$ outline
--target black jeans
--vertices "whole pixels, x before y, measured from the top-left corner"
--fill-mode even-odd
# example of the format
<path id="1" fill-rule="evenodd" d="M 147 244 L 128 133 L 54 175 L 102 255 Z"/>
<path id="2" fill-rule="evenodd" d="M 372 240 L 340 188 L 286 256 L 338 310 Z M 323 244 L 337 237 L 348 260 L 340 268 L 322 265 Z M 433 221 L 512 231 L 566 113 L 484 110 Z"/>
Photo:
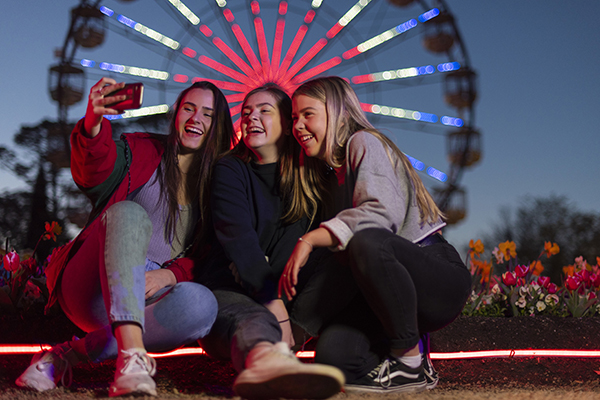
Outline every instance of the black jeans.
<path id="1" fill-rule="evenodd" d="M 318 343 L 315 361 L 336 366 L 345 373 L 347 381 L 351 382 L 365 375 L 375 367 L 391 348 L 411 348 L 417 344 L 421 333 L 434 331 L 449 325 L 460 313 L 471 290 L 471 276 L 455 249 L 444 240 L 423 248 L 384 229 L 366 229 L 355 234 L 344 253 L 347 261 L 336 264 L 330 259 L 323 269 L 318 267 L 306 286 L 319 287 L 319 291 L 301 292 L 292 314 L 305 319 L 298 323 L 319 330 L 320 336 Z M 310 326 L 315 319 L 306 316 L 306 306 L 318 312 L 317 324 Z"/>
<path id="2" fill-rule="evenodd" d="M 218 302 L 218 313 L 214 324 L 208 335 L 198 341 L 201 346 L 210 356 L 220 359 L 231 359 L 235 369 L 239 372 L 243 370 L 246 357 L 255 345 L 262 341 L 274 343 L 281 341 L 281 328 L 275 316 L 265 307 L 243 293 L 225 289 L 212 290 Z"/>

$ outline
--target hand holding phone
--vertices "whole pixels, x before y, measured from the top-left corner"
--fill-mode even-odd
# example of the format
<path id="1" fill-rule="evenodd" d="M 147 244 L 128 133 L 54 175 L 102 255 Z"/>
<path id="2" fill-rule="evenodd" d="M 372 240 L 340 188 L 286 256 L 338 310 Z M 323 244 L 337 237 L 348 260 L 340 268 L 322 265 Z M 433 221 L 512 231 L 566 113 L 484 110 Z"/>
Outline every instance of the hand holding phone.
<path id="1" fill-rule="evenodd" d="M 136 109 L 141 107 L 143 100 L 143 93 L 144 87 L 142 83 L 129 83 L 122 88 L 116 91 L 106 95 L 106 97 L 113 96 L 118 96 L 123 95 L 127 96 L 125 100 L 120 101 L 111 104 L 107 104 L 106 107 L 114 109 L 120 111 L 131 109 Z"/>

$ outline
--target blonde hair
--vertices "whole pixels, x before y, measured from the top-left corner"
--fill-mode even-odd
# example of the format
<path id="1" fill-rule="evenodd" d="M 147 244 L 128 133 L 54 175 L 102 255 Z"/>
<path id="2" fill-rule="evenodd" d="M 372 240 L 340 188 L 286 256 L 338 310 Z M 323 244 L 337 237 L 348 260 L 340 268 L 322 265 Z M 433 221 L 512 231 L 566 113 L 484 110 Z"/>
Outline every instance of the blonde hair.
<path id="1" fill-rule="evenodd" d="M 443 214 L 438 207 L 418 176 L 407 156 L 387 137 L 376 129 L 368 120 L 362 109 L 356 93 L 344 79 L 334 76 L 314 79 L 303 84 L 294 91 L 293 97 L 304 95 L 320 101 L 325 104 L 327 115 L 327 126 L 325 134 L 325 152 L 327 165 L 337 169 L 346 163 L 346 146 L 348 141 L 353 134 L 360 131 L 365 131 L 371 133 L 381 141 L 393 165 L 400 161 L 406 173 L 406 177 L 409 181 L 414 192 L 422 222 L 436 222 L 439 218 L 443 218 Z M 308 197 L 323 201 L 324 182 L 322 178 L 322 172 L 315 166 L 317 159 L 310 162 L 304 157 L 306 170 L 302 171 L 304 180 L 306 180 L 304 190 L 310 193 Z M 389 153 L 390 149 L 395 157 Z"/>

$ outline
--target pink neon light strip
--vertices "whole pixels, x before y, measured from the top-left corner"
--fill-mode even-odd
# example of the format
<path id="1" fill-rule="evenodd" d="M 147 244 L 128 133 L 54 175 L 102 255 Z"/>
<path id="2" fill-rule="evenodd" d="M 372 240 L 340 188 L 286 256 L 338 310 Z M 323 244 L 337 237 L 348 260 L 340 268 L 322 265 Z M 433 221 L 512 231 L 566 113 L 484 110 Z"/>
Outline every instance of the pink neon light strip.
<path id="1" fill-rule="evenodd" d="M 252 1 L 251 4 L 251 10 L 254 15 L 258 15 L 260 12 L 260 7 L 258 1 Z"/>
<path id="2" fill-rule="evenodd" d="M 326 33 L 326 37 L 329 39 L 333 38 L 334 37 L 342 30 L 344 26 L 343 26 L 338 22 Z"/>
<path id="3" fill-rule="evenodd" d="M 496 350 L 482 351 L 460 352 L 436 353 L 431 353 L 430 358 L 437 360 L 468 359 L 493 358 L 534 357 L 586 358 L 600 358 L 600 350 L 582 350 L 560 349 L 529 349 L 525 350 Z M 0 354 L 10 354 L 14 355 L 21 354 L 34 354 L 44 350 L 48 350 L 52 347 L 45 345 L 31 345 L 24 344 L 20 345 L 0 345 Z M 202 348 L 182 348 L 170 352 L 162 353 L 148 353 L 155 358 L 189 355 L 199 355 L 206 354 Z M 302 358 L 314 358 L 314 351 L 301 351 L 296 353 L 297 357 Z"/>
<path id="4" fill-rule="evenodd" d="M 219 38 L 215 37 L 212 42 L 228 57 L 249 77 L 255 77 L 255 73 L 253 69 L 239 57 L 235 51 L 233 50 L 225 43 Z"/>
<path id="5" fill-rule="evenodd" d="M 207 37 L 213 36 L 211 35 L 213 34 L 212 30 L 205 25 L 201 25 L 199 28 L 200 31 Z"/>
<path id="6" fill-rule="evenodd" d="M 198 53 L 194 50 L 187 47 L 185 47 L 182 49 L 182 53 L 187 56 L 191 58 L 195 58 L 197 54 Z"/>
<path id="7" fill-rule="evenodd" d="M 287 12 L 288 7 L 288 3 L 284 1 L 282 1 L 279 5 L 279 9 L 278 11 L 280 15 L 285 15 Z"/>
<path id="8" fill-rule="evenodd" d="M 194 77 L 191 82 L 193 83 L 200 81 L 207 81 L 212 83 L 219 87 L 220 89 L 240 92 L 244 92 L 248 91 L 248 86 L 243 84 L 236 83 L 227 81 L 223 81 L 217 80 L 198 77 Z"/>
<path id="9" fill-rule="evenodd" d="M 269 57 L 266 39 L 265 35 L 263 22 L 261 18 L 257 17 L 254 21 L 255 28 L 258 45 L 260 58 L 261 58 L 262 66 L 263 73 L 270 79 L 270 66 Z"/>
<path id="10" fill-rule="evenodd" d="M 188 76 L 180 74 L 175 74 L 173 78 L 174 81 L 180 83 L 186 83 L 188 80 L 189 79 Z"/>
<path id="11" fill-rule="evenodd" d="M 223 14 L 227 21 L 231 23 L 235 18 L 233 14 L 230 10 L 226 8 L 226 9 L 223 10 Z"/>
<path id="12" fill-rule="evenodd" d="M 271 66 L 271 75 L 274 80 L 278 79 L 277 78 L 281 55 L 282 46 L 285 27 L 285 19 L 281 18 L 277 20 L 275 36 L 274 38 L 273 51 Z"/>
<path id="13" fill-rule="evenodd" d="M 309 10 L 306 15 L 304 19 L 304 21 L 306 24 L 310 24 L 313 20 L 316 14 L 317 13 L 313 10 Z"/>
<path id="14" fill-rule="evenodd" d="M 245 97 L 245 93 L 238 93 L 236 94 L 226 95 L 225 97 L 228 103 L 239 102 L 243 101 L 244 97 Z"/>
<path id="15" fill-rule="evenodd" d="M 343 53 L 343 58 L 347 60 L 361 53 L 358 49 L 358 45 L 357 47 L 351 49 Z"/>
<path id="16" fill-rule="evenodd" d="M 247 58 L 255 71 L 260 71 L 261 67 L 257 57 L 248 42 L 239 25 L 233 24 L 231 28 Z"/>
<path id="17" fill-rule="evenodd" d="M 293 76 L 309 62 L 327 43 L 327 39 L 322 38 L 297 61 L 289 70 L 285 75 L 284 80 L 288 80 Z"/>
<path id="18" fill-rule="evenodd" d="M 298 30 L 285 56 L 280 68 L 280 75 L 285 74 L 298 50 L 298 49 L 302 42 L 305 36 L 308 29 L 307 25 L 302 25 Z"/>
<path id="19" fill-rule="evenodd" d="M 352 83 L 356 84 L 369 83 L 374 81 L 374 80 L 371 74 L 367 74 L 365 75 L 361 75 L 352 77 L 351 79 Z"/>
<path id="20" fill-rule="evenodd" d="M 340 64 L 343 60 L 339 57 L 335 57 L 303 73 L 298 75 L 292 79 L 292 83 L 299 84 L 327 70 L 335 66 Z"/>
<path id="21" fill-rule="evenodd" d="M 206 56 L 203 55 L 198 58 L 199 62 L 213 69 L 218 72 L 222 73 L 236 80 L 249 86 L 252 86 L 254 82 L 246 76 L 214 60 L 213 60 Z"/>

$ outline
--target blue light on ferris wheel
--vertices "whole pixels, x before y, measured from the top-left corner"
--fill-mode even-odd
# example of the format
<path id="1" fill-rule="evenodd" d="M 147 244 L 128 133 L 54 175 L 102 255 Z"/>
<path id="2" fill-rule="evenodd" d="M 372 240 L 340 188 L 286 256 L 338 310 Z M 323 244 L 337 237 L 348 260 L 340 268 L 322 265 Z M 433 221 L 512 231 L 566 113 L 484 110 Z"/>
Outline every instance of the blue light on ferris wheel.
<path id="1" fill-rule="evenodd" d="M 417 21 L 414 19 L 412 19 L 402 24 L 398 25 L 395 29 L 398 33 L 399 34 L 403 33 L 417 26 Z"/>
<path id="2" fill-rule="evenodd" d="M 442 182 L 445 182 L 447 179 L 447 175 L 444 173 L 432 167 L 428 167 L 426 172 L 428 175 Z"/>
<path id="3" fill-rule="evenodd" d="M 450 62 L 446 63 L 443 63 L 438 65 L 437 67 L 438 71 L 443 72 L 447 72 L 460 69 L 460 63 L 456 62 Z"/>
<path id="4" fill-rule="evenodd" d="M 439 15 L 440 13 L 438 9 L 436 8 L 434 8 L 422 14 L 418 17 L 419 22 L 423 23 Z"/>
<path id="5" fill-rule="evenodd" d="M 464 121 L 460 118 L 451 117 L 447 116 L 443 116 L 441 119 L 441 123 L 444 125 L 449 126 L 461 127 L 464 125 Z"/>
<path id="6" fill-rule="evenodd" d="M 410 156 L 405 154 L 415 169 L 421 171 L 425 168 L 425 164 L 419 160 Z"/>
<path id="7" fill-rule="evenodd" d="M 133 20 L 123 15 L 119 15 L 117 18 L 118 21 L 125 25 L 131 27 L 129 28 L 135 29 L 135 27 L 137 23 Z"/>
<path id="8" fill-rule="evenodd" d="M 415 120 L 432 123 L 436 123 L 438 121 L 438 117 L 434 114 L 416 111 L 414 112 L 413 113 L 413 119 Z"/>
<path id="9" fill-rule="evenodd" d="M 102 13 L 109 17 L 110 17 L 114 15 L 114 11 L 111 9 L 107 7 L 103 6 L 102 5 L 99 9 Z"/>
<path id="10" fill-rule="evenodd" d="M 90 67 L 88 68 L 94 67 L 95 63 L 95 61 L 87 59 L 82 59 L 80 62 L 80 64 L 84 67 Z"/>

